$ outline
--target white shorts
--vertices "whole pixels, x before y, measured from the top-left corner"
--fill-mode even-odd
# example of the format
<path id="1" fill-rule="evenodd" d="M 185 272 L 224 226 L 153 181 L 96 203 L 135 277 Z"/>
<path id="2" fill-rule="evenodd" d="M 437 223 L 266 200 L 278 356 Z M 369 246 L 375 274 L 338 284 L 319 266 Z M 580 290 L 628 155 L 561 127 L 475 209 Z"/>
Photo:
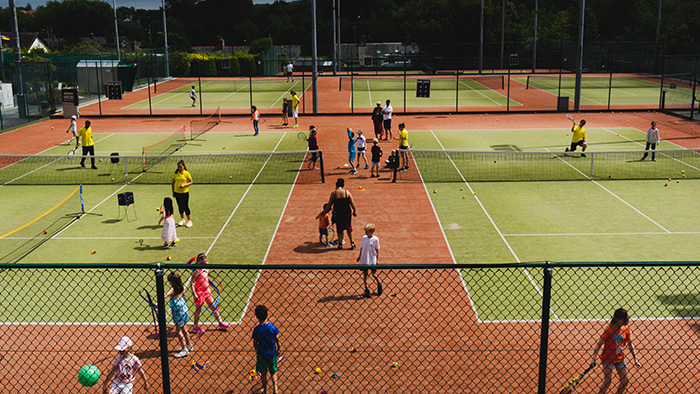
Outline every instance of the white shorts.
<path id="1" fill-rule="evenodd" d="M 109 393 L 112 394 L 132 394 L 133 392 L 133 382 L 129 383 L 119 383 L 115 381 L 114 381 L 110 389 Z"/>
<path id="2" fill-rule="evenodd" d="M 293 108 L 292 113 L 293 118 L 298 118 L 298 109 L 294 109 Z"/>

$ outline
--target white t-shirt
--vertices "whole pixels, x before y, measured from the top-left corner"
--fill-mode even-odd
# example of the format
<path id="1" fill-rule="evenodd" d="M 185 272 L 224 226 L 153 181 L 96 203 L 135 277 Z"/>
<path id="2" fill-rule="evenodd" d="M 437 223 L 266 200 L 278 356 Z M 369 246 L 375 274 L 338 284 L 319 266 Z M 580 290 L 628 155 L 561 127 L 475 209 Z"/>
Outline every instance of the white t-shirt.
<path id="1" fill-rule="evenodd" d="M 391 105 L 386 105 L 388 106 L 384 107 L 383 119 L 386 120 L 391 119 L 393 108 Z"/>
<path id="2" fill-rule="evenodd" d="M 650 127 L 647 131 L 646 138 L 646 142 L 651 143 L 658 144 L 660 141 L 659 131 L 658 128 L 652 128 Z"/>
<path id="3" fill-rule="evenodd" d="M 292 63 L 288 63 L 287 66 L 287 72 L 289 73 L 293 72 L 293 65 Z"/>
<path id="4" fill-rule="evenodd" d="M 142 366 L 141 362 L 136 356 L 132 354 L 127 359 L 123 358 L 120 354 L 112 363 L 112 365 L 117 367 L 116 375 L 115 376 L 114 381 L 118 383 L 130 383 L 134 382 L 136 373 Z"/>
<path id="5" fill-rule="evenodd" d="M 360 149 L 364 149 L 366 146 L 366 139 L 363 134 L 361 134 L 357 136 L 357 148 Z"/>
<path id="6" fill-rule="evenodd" d="M 377 265 L 377 251 L 380 249 L 379 240 L 374 234 L 370 239 L 366 234 L 362 238 L 360 248 L 361 246 L 360 264 L 365 265 Z"/>
<path id="7" fill-rule="evenodd" d="M 191 89 L 189 94 L 190 98 L 195 98 L 196 94 L 194 87 L 193 89 Z"/>

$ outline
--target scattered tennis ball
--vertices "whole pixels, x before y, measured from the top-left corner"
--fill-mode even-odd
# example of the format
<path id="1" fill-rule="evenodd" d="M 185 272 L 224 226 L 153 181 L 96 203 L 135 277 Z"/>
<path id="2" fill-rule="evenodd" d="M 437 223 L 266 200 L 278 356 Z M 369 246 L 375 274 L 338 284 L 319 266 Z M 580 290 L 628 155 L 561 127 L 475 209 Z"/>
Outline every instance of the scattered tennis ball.
<path id="1" fill-rule="evenodd" d="M 570 133 L 565 134 L 568 136 L 569 134 Z"/>
<path id="2" fill-rule="evenodd" d="M 668 186 L 668 183 L 665 183 L 664 186 Z"/>
<path id="3" fill-rule="evenodd" d="M 229 176 L 229 179 L 232 179 L 232 176 Z"/>
<path id="4" fill-rule="evenodd" d="M 680 183 L 680 181 L 678 180 L 675 182 Z"/>
<path id="5" fill-rule="evenodd" d="M 99 159 L 99 162 L 102 162 L 102 159 Z"/>
<path id="6" fill-rule="evenodd" d="M 495 126 L 495 124 L 492 124 L 492 126 Z"/>
<path id="7" fill-rule="evenodd" d="M 672 178 L 669 178 L 669 181 L 672 181 Z"/>
<path id="8" fill-rule="evenodd" d="M 675 123 L 675 124 L 679 124 L 677 120 Z"/>
<path id="9" fill-rule="evenodd" d="M 362 189 L 362 187 L 360 186 L 358 186 L 358 189 Z"/>
<path id="10" fill-rule="evenodd" d="M 473 195 L 476 195 L 478 193 L 474 192 Z"/>
<path id="11" fill-rule="evenodd" d="M 47 234 L 47 231 L 45 230 L 42 232 L 45 234 Z"/>
<path id="12" fill-rule="evenodd" d="M 54 130 L 54 127 L 52 125 L 51 130 Z"/>
<path id="13" fill-rule="evenodd" d="M 181 242 L 180 241 L 179 237 L 178 239 L 175 239 L 176 244 L 177 243 Z"/>
<path id="14" fill-rule="evenodd" d="M 226 148 L 224 145 L 223 149 L 225 150 Z"/>
<path id="15" fill-rule="evenodd" d="M 495 163 L 498 161 L 494 160 L 494 164 Z"/>
<path id="16" fill-rule="evenodd" d="M 608 178 L 612 178 L 612 175 L 609 175 Z"/>
<path id="17" fill-rule="evenodd" d="M 354 346 L 349 350 L 352 352 L 356 352 L 357 350 L 358 349 Z"/>
<path id="18" fill-rule="evenodd" d="M 682 175 L 684 179 L 686 176 L 685 174 Z"/>
<path id="19" fill-rule="evenodd" d="M 465 188 L 460 188 L 460 191 L 463 191 L 464 189 Z"/>
<path id="20" fill-rule="evenodd" d="M 619 136 L 619 134 L 615 134 L 618 136 Z"/>
<path id="21" fill-rule="evenodd" d="M 320 367 L 316 367 L 314 372 L 317 374 L 320 374 L 321 373 L 321 369 Z"/>
<path id="22" fill-rule="evenodd" d="M 685 173 L 685 171 L 683 170 L 680 172 Z"/>
<path id="23" fill-rule="evenodd" d="M 433 192 L 433 193 L 437 193 L 437 192 L 436 188 Z"/>
<path id="24" fill-rule="evenodd" d="M 391 367 L 396 368 L 394 367 L 398 367 L 398 363 L 394 361 L 394 363 L 393 361 Z"/>
<path id="25" fill-rule="evenodd" d="M 464 195 L 463 194 L 462 199 L 466 199 L 466 196 Z"/>
<path id="26" fill-rule="evenodd" d="M 171 260 L 171 256 L 167 256 L 166 259 L 166 260 L 170 261 L 168 260 Z"/>
<path id="27" fill-rule="evenodd" d="M 116 179 L 112 178 L 110 179 L 113 181 Z"/>
<path id="28" fill-rule="evenodd" d="M 94 250 L 93 249 L 92 254 L 96 254 L 96 250 Z"/>

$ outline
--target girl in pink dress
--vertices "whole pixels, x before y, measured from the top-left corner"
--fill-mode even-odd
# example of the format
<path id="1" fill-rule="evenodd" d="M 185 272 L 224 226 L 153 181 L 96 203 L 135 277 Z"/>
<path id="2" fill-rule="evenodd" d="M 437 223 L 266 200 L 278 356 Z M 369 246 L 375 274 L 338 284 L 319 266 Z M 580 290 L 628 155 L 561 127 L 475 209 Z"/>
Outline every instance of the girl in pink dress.
<path id="1" fill-rule="evenodd" d="M 190 284 L 191 290 L 194 295 L 194 301 L 196 308 L 194 314 L 194 325 L 192 331 L 195 333 L 203 333 L 206 331 L 199 326 L 199 320 L 200 314 L 205 303 L 213 310 L 213 314 L 219 323 L 218 330 L 225 330 L 229 327 L 228 323 L 223 322 L 217 307 L 214 304 L 214 300 L 209 287 L 209 269 L 204 268 L 193 269 L 192 276 L 190 280 Z M 195 264 L 208 265 L 207 254 L 200 253 L 196 259 Z"/>
<path id="2" fill-rule="evenodd" d="M 175 224 L 173 214 L 173 203 L 171 197 L 165 197 L 163 203 L 163 207 L 161 211 L 161 216 L 158 223 L 160 225 L 163 221 L 163 226 L 161 238 L 164 243 L 163 248 L 166 249 L 173 246 L 176 246 L 177 237 Z"/>

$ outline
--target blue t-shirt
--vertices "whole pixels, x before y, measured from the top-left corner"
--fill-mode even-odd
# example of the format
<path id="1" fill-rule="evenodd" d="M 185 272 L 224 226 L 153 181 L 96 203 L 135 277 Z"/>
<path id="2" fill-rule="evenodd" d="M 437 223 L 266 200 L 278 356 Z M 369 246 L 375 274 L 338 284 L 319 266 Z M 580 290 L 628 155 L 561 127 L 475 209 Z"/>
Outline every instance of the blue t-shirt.
<path id="1" fill-rule="evenodd" d="M 268 359 L 271 359 L 277 355 L 277 350 L 275 344 L 275 339 L 279 333 L 278 329 L 271 323 L 269 322 L 264 324 L 256 326 L 253 331 L 252 338 L 258 340 L 258 355 Z"/>
<path id="2" fill-rule="evenodd" d="M 348 139 L 349 137 L 348 146 L 348 152 L 351 153 L 355 153 L 356 151 L 355 145 L 356 141 L 356 139 L 352 137 L 352 131 L 348 130 Z"/>

